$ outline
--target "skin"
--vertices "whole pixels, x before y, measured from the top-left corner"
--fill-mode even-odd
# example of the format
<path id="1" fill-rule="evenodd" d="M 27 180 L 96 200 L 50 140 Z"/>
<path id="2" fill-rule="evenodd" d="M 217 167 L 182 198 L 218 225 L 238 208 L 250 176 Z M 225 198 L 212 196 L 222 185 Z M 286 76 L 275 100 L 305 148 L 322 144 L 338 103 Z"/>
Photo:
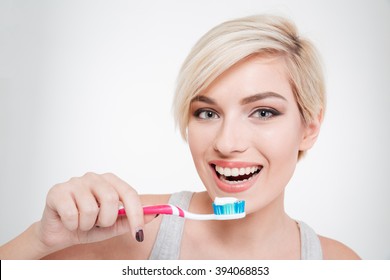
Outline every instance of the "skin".
<path id="1" fill-rule="evenodd" d="M 299 259 L 301 246 L 298 225 L 284 211 L 284 192 L 297 164 L 298 152 L 310 149 L 316 141 L 321 125 L 322 113 L 309 125 L 303 125 L 297 104 L 288 81 L 283 57 L 268 58 L 254 56 L 238 63 L 215 80 L 208 89 L 192 101 L 190 111 L 191 116 L 188 126 L 188 140 L 195 165 L 207 191 L 193 194 L 189 210 L 196 213 L 212 213 L 211 203 L 216 196 L 233 196 L 246 201 L 247 218 L 238 220 L 224 221 L 196 221 L 186 220 L 181 247 L 180 259 Z M 132 187 L 113 174 L 98 174 L 88 173 L 83 176 L 55 186 L 48 193 L 46 206 L 41 220 L 35 223 L 19 236 L 0 248 L 0 258 L 5 259 L 13 258 L 88 259 L 147 259 L 151 251 L 161 222 L 161 217 L 143 216 L 141 205 L 168 203 L 169 195 L 140 196 Z M 221 189 L 219 179 L 210 163 L 233 166 L 238 163 L 258 166 L 262 170 L 243 188 Z M 353 251 L 341 243 L 321 236 L 324 259 L 355 259 L 359 258 Z M 128 216 L 117 219 L 117 210 L 121 200 L 126 209 Z M 144 231 L 144 242 L 136 242 L 135 234 L 139 228 Z"/>
<path id="2" fill-rule="evenodd" d="M 247 218 L 222 224 L 215 225 L 214 232 L 218 232 L 218 237 L 212 241 L 220 245 L 218 250 L 213 250 L 214 257 L 241 258 L 236 253 L 244 251 L 242 258 L 298 259 L 300 250 L 299 231 L 296 222 L 284 212 L 284 194 L 285 188 L 293 173 L 297 163 L 298 152 L 309 150 L 314 144 L 321 128 L 322 113 L 308 125 L 304 125 L 287 77 L 284 58 L 280 57 L 265 58 L 258 56 L 254 56 L 237 64 L 222 75 L 199 97 L 194 98 L 191 107 L 191 116 L 188 127 L 188 139 L 194 163 L 211 199 L 232 195 L 246 201 Z M 234 167 L 237 162 L 260 166 L 262 168 L 258 176 L 252 179 L 248 189 L 231 193 L 219 187 L 214 169 L 209 163 L 220 162 L 227 166 Z M 321 237 L 325 258 L 340 257 L 357 258 L 356 254 L 340 243 Z M 221 240 L 221 236 L 238 248 L 230 255 Z M 183 252 L 194 252 L 199 245 L 195 245 Z M 197 257 L 201 258 L 207 251 L 206 247 Z M 343 251 L 343 255 L 337 255 L 337 250 Z M 188 234 L 197 229 L 188 229 Z M 194 258 L 193 254 L 183 257 Z M 337 248 L 331 252 L 328 248 Z"/>
<path id="3" fill-rule="evenodd" d="M 222 160 L 226 164 L 233 164 L 237 162 L 244 162 L 263 167 L 253 186 L 248 190 L 234 194 L 237 198 L 246 200 L 249 214 L 265 208 L 273 202 L 281 199 L 285 187 L 293 174 L 297 161 L 298 151 L 310 148 L 318 134 L 320 122 L 314 123 L 309 127 L 304 126 L 289 83 L 286 77 L 283 58 L 261 59 L 255 57 L 240 63 L 228 71 L 212 84 L 210 88 L 203 94 L 205 100 L 198 101 L 198 97 L 192 102 L 191 111 L 192 116 L 188 128 L 188 136 L 191 153 L 198 172 L 212 199 L 218 196 L 228 196 L 230 194 L 218 188 L 209 163 L 215 161 Z M 279 211 L 283 212 L 283 205 L 282 200 L 279 204 Z M 202 116 L 193 116 L 200 111 Z M 212 117 L 204 116 L 209 113 Z"/>

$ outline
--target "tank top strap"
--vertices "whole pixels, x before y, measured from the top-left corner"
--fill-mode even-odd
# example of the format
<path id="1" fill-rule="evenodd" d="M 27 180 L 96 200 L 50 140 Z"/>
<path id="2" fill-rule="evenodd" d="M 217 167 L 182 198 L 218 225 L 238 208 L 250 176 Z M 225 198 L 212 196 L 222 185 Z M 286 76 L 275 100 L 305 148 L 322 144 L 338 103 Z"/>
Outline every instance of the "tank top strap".
<path id="1" fill-rule="evenodd" d="M 151 260 L 175 260 L 179 259 L 180 253 L 181 242 L 184 226 L 185 219 L 176 216 L 168 215 L 164 215 L 161 222 L 160 228 L 157 235 L 154 245 L 149 258 Z M 188 191 L 181 191 L 183 192 L 173 193 L 171 196 L 168 203 L 174 205 L 178 206 L 184 210 L 188 209 L 190 204 L 193 193 Z"/>
<path id="2" fill-rule="evenodd" d="M 323 259 L 322 249 L 320 241 L 318 236 L 314 231 L 313 229 L 303 222 L 301 221 L 297 221 L 300 230 L 301 248 L 301 259 L 304 260 L 319 260 Z"/>

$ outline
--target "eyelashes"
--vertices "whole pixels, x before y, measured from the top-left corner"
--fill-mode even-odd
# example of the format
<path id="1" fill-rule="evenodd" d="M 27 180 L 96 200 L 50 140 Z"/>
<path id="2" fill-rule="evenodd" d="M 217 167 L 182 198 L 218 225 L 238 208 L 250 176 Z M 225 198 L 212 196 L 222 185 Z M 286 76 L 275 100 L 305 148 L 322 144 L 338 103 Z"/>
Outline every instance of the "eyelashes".
<path id="1" fill-rule="evenodd" d="M 249 115 L 252 117 L 254 117 L 263 120 L 267 120 L 281 115 L 281 113 L 275 109 L 271 108 L 259 108 Z"/>
<path id="2" fill-rule="evenodd" d="M 268 120 L 276 117 L 282 115 L 282 113 L 277 110 L 273 108 L 256 108 L 249 114 L 249 118 L 253 118 L 261 120 Z M 209 108 L 201 108 L 194 111 L 193 115 L 194 117 L 201 120 L 208 120 L 219 119 L 220 115 L 214 110 Z"/>
<path id="3" fill-rule="evenodd" d="M 193 116 L 199 119 L 205 120 L 208 119 L 215 119 L 219 118 L 219 116 L 214 110 L 206 108 L 200 108 L 202 109 L 197 109 L 193 114 Z"/>

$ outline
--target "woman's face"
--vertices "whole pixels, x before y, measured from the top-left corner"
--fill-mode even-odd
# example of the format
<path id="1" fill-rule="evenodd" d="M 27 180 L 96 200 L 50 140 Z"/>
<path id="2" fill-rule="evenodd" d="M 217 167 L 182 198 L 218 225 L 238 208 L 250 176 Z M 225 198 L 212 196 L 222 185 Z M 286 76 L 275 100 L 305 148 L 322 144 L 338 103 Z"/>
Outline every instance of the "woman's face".
<path id="1" fill-rule="evenodd" d="M 206 187 L 211 198 L 229 196 L 245 200 L 247 204 L 246 211 L 249 213 L 263 208 L 279 197 L 283 196 L 284 190 L 294 171 L 297 161 L 298 151 L 309 149 L 315 140 L 308 136 L 314 131 L 312 127 L 307 127 L 303 124 L 296 101 L 289 83 L 283 57 L 265 58 L 255 56 L 242 61 L 227 71 L 212 83 L 210 87 L 192 100 L 190 108 L 190 118 L 188 128 L 188 141 L 195 165 L 202 181 Z"/>

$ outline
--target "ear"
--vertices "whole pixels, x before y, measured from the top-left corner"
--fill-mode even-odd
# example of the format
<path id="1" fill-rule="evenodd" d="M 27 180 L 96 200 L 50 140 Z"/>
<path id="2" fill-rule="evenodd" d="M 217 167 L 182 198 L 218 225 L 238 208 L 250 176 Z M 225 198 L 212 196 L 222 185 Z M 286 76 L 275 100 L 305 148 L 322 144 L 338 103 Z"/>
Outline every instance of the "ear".
<path id="1" fill-rule="evenodd" d="M 315 143 L 318 137 L 323 119 L 323 110 L 321 109 L 319 113 L 316 118 L 315 118 L 304 128 L 304 132 L 302 140 L 300 146 L 299 150 L 301 151 L 305 151 L 310 149 Z"/>

